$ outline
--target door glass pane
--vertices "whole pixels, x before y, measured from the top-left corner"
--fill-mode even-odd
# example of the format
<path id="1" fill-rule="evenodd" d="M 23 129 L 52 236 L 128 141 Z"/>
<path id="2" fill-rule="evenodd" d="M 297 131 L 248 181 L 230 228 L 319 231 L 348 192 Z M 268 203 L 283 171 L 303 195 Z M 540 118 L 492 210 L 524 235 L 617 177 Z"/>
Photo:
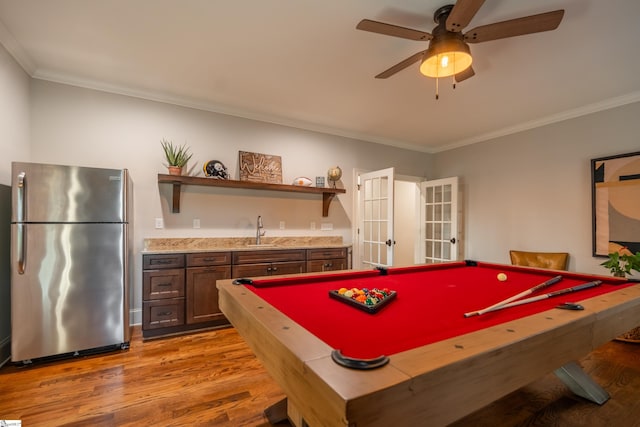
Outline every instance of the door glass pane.
<path id="1" fill-rule="evenodd" d="M 380 262 L 378 263 L 386 265 L 387 263 L 387 252 L 386 247 L 384 244 L 381 248 L 380 255 Z"/>
<path id="2" fill-rule="evenodd" d="M 366 200 L 370 200 L 372 197 L 372 189 L 371 180 L 365 180 L 364 183 L 364 199 Z"/>
<path id="3" fill-rule="evenodd" d="M 434 208 L 434 220 L 437 221 L 442 221 L 442 205 L 435 205 Z"/>
<path id="4" fill-rule="evenodd" d="M 372 218 L 372 202 L 369 200 L 365 200 L 364 203 L 364 220 L 366 221 L 370 221 Z"/>
<path id="5" fill-rule="evenodd" d="M 442 204 L 443 210 L 443 220 L 446 221 L 451 221 L 451 204 L 444 204 L 443 206 Z"/>
<path id="6" fill-rule="evenodd" d="M 443 192 L 444 192 L 443 198 L 443 202 L 448 203 L 452 202 L 451 201 L 451 186 L 449 185 L 445 185 L 444 188 Z"/>
<path id="7" fill-rule="evenodd" d="M 372 189 L 372 195 L 371 197 L 375 199 L 379 198 L 380 192 L 380 179 L 378 178 L 374 178 L 372 184 L 373 188 Z"/>
<path id="8" fill-rule="evenodd" d="M 437 223 L 435 224 L 434 225 L 434 233 L 433 238 L 439 240 L 443 239 L 442 238 L 442 224 Z"/>
<path id="9" fill-rule="evenodd" d="M 451 238 L 451 224 L 447 223 L 445 223 L 441 226 L 443 227 L 443 232 L 442 236 L 443 240 L 450 240 Z"/>
<path id="10" fill-rule="evenodd" d="M 441 203 L 442 201 L 442 188 L 441 186 L 437 186 L 436 188 L 435 186 L 435 197 L 434 202 L 437 203 Z"/>
<path id="11" fill-rule="evenodd" d="M 433 253 L 432 242 L 430 241 L 426 241 L 425 246 L 425 248 L 426 256 L 430 258 L 433 257 Z"/>
<path id="12" fill-rule="evenodd" d="M 372 211 L 372 218 L 373 220 L 377 220 L 380 219 L 380 201 L 378 200 L 373 200 L 371 209 Z"/>
<path id="13" fill-rule="evenodd" d="M 388 178 L 386 177 L 381 177 L 380 182 L 380 197 L 383 198 L 387 198 L 388 196 Z"/>
<path id="14" fill-rule="evenodd" d="M 433 187 L 429 187 L 426 189 L 426 193 L 425 202 L 428 203 L 433 203 L 434 195 L 433 197 L 434 191 Z"/>
<path id="15" fill-rule="evenodd" d="M 434 219 L 434 214 L 433 209 L 434 211 L 434 206 L 432 205 L 428 205 L 425 207 L 426 213 L 426 220 L 429 221 L 433 221 Z"/>
<path id="16" fill-rule="evenodd" d="M 451 258 L 450 254 L 451 252 L 451 243 L 447 242 L 443 242 L 442 245 L 443 250 L 442 257 L 442 258 L 446 260 L 450 260 Z"/>
<path id="17" fill-rule="evenodd" d="M 437 241 L 435 241 L 434 244 L 434 257 L 438 258 L 442 258 L 442 243 Z"/>
<path id="18" fill-rule="evenodd" d="M 365 222 L 364 225 L 364 240 L 366 241 L 370 241 L 372 233 L 371 232 L 371 222 Z"/>
<path id="19" fill-rule="evenodd" d="M 372 231 L 371 240 L 376 242 L 379 241 L 379 230 L 380 224 L 377 222 L 373 222 L 372 225 Z"/>

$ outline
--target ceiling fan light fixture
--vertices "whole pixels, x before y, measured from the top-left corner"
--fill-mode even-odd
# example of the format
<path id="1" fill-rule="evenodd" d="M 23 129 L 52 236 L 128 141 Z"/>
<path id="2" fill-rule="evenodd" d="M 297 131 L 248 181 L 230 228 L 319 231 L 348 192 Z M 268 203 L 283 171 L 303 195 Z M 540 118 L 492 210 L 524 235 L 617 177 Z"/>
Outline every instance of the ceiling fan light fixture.
<path id="1" fill-rule="evenodd" d="M 450 76 L 462 72 L 471 66 L 473 60 L 470 51 L 469 46 L 455 34 L 451 37 L 437 37 L 433 39 L 423 57 L 423 60 L 420 66 L 420 72 L 424 75 L 429 77 L 438 78 Z"/>

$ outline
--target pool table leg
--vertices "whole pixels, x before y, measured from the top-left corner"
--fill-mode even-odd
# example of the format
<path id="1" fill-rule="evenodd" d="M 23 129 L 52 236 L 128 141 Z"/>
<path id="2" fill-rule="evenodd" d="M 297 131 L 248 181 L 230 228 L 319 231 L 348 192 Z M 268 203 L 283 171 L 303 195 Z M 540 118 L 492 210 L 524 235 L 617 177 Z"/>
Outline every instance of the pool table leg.
<path id="1" fill-rule="evenodd" d="M 580 367 L 576 362 L 571 362 L 554 371 L 555 375 L 575 394 L 600 405 L 606 402 L 610 397 L 607 391 L 605 390 L 589 377 Z"/>
<path id="2" fill-rule="evenodd" d="M 263 411 L 270 424 L 277 424 L 287 420 L 295 426 L 298 427 L 308 427 L 308 425 L 304 419 L 300 415 L 295 407 L 291 405 L 290 401 L 285 396 L 285 398 L 268 407 L 268 408 Z"/>

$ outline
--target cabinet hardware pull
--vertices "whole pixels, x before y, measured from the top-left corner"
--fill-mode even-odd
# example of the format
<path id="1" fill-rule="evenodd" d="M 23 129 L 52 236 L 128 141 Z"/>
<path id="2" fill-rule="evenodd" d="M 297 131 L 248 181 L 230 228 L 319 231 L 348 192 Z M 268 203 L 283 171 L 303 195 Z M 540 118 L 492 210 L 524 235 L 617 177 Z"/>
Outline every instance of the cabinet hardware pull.
<path id="1" fill-rule="evenodd" d="M 272 271 L 276 271 L 279 269 L 277 267 L 273 267 L 272 270 Z"/>
<path id="2" fill-rule="evenodd" d="M 171 285 L 171 283 L 160 283 L 158 284 L 157 285 L 157 286 L 162 287 L 172 286 Z"/>
<path id="3" fill-rule="evenodd" d="M 174 261 L 170 260 L 153 260 L 152 263 L 159 264 L 170 264 Z"/>
<path id="4" fill-rule="evenodd" d="M 172 314 L 172 311 L 167 311 L 169 312 L 159 312 L 158 315 L 161 316 L 168 316 Z"/>

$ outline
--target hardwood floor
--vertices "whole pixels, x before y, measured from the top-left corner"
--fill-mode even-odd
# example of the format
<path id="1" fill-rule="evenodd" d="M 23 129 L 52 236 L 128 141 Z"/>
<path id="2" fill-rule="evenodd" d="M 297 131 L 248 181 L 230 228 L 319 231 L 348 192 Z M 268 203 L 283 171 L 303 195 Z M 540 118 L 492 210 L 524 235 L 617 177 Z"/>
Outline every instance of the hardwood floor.
<path id="1" fill-rule="evenodd" d="M 21 419 L 24 426 L 244 426 L 265 427 L 269 425 L 262 411 L 285 396 L 265 371 L 233 328 L 182 336 L 143 342 L 139 329 L 135 330 L 130 349 L 126 351 L 40 364 L 26 367 L 7 365 L 0 369 L 0 419 Z M 454 427 L 479 426 L 640 426 L 640 345 L 613 341 L 598 349 L 580 361 L 580 365 L 611 394 L 611 401 L 599 406 L 572 395 L 554 375 L 550 374 L 455 423 Z"/>

